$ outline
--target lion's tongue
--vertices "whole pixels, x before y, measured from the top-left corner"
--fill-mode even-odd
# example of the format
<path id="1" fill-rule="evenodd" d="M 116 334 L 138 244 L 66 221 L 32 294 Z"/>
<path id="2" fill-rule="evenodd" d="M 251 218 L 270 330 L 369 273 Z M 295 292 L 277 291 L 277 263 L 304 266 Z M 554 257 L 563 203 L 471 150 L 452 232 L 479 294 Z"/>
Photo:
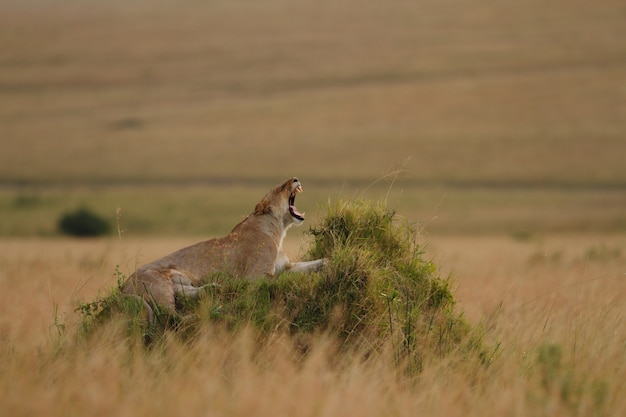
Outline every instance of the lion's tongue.
<path id="1" fill-rule="evenodd" d="M 302 218 L 305 216 L 297 210 L 294 204 L 289 206 L 290 211 L 294 216 Z"/>

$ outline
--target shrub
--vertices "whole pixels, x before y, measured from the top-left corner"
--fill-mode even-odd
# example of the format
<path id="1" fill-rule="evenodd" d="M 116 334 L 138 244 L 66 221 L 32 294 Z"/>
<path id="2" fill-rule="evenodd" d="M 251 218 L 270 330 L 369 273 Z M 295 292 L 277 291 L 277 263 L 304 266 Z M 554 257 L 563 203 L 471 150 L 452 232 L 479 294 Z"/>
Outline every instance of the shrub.
<path id="1" fill-rule="evenodd" d="M 59 230 L 63 233 L 71 236 L 86 237 L 100 236 L 106 234 L 110 231 L 110 226 L 106 220 L 86 208 L 79 208 L 77 210 L 63 214 L 58 221 Z"/>
<path id="2" fill-rule="evenodd" d="M 173 315 L 155 308 L 156 324 L 150 330 L 150 338 L 159 337 L 169 328 L 182 338 L 193 338 L 208 323 L 217 323 L 231 331 L 252 325 L 263 338 L 277 331 L 287 333 L 306 350 L 306 340 L 311 334 L 325 333 L 335 337 L 342 349 L 369 354 L 391 348 L 395 363 L 402 364 L 412 370 L 419 370 L 425 359 L 444 355 L 453 350 L 465 348 L 482 354 L 480 340 L 472 336 L 471 328 L 455 310 L 449 280 L 439 277 L 435 264 L 424 259 L 422 249 L 416 242 L 416 233 L 411 226 L 383 204 L 364 201 L 352 202 L 339 202 L 326 208 L 322 220 L 308 231 L 313 240 L 307 255 L 310 259 L 322 257 L 329 259 L 329 267 L 308 277 L 297 273 L 284 273 L 274 278 L 261 278 L 255 281 L 235 280 L 224 274 L 209 275 L 206 280 L 213 283 L 199 299 L 178 299 L 177 313 Z M 120 305 L 106 300 L 88 312 L 90 321 L 111 317 L 104 307 L 100 313 L 93 313 L 101 306 Z M 117 290 L 111 297 L 120 297 Z"/>

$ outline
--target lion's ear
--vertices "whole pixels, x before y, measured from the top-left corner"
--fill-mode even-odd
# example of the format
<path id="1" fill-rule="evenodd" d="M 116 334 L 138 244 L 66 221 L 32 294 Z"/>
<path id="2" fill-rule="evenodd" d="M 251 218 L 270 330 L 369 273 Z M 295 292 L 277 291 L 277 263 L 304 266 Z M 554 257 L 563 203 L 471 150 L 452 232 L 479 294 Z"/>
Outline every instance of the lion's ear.
<path id="1" fill-rule="evenodd" d="M 264 199 L 256 205 L 254 213 L 256 215 L 260 215 L 269 213 L 271 209 L 271 207 L 268 200 Z"/>

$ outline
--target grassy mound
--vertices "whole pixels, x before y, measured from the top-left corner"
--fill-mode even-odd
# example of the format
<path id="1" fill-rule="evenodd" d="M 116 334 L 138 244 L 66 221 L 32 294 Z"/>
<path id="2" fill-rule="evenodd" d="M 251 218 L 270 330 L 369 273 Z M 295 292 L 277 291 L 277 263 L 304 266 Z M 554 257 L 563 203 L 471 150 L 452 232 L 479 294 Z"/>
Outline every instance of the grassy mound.
<path id="1" fill-rule="evenodd" d="M 252 325 L 263 338 L 278 332 L 287 333 L 306 349 L 308 337 L 322 333 L 335 337 L 342 350 L 358 350 L 367 354 L 391 350 L 395 361 L 419 369 L 424 358 L 444 355 L 452 350 L 477 348 L 470 327 L 455 309 L 449 280 L 441 278 L 434 263 L 423 258 L 423 252 L 416 242 L 416 232 L 411 226 L 383 204 L 366 201 L 348 202 L 341 201 L 327 206 L 321 221 L 309 230 L 313 240 L 307 256 L 312 259 L 323 257 L 329 259 L 329 267 L 317 274 L 282 273 L 277 277 L 248 281 L 234 280 L 223 274 L 207 276 L 207 281 L 218 285 L 208 287 L 200 299 L 178 299 L 178 313 L 172 315 L 156 308 L 156 324 L 150 328 L 141 323 L 141 305 L 135 300 L 122 298 L 117 288 L 109 296 L 81 306 L 84 318 L 83 327 L 88 334 L 101 323 L 109 321 L 114 310 L 129 318 L 130 332 L 142 329 L 150 340 L 157 340 L 167 333 L 174 333 L 184 340 L 193 338 L 209 324 L 222 326 L 232 332 Z"/>

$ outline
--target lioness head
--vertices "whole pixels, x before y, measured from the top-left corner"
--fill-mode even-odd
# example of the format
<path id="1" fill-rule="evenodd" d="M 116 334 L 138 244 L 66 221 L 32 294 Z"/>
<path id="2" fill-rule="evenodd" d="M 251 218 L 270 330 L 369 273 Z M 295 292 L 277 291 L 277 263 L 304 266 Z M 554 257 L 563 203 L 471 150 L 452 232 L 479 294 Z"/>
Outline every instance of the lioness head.
<path id="1" fill-rule="evenodd" d="M 255 207 L 254 215 L 264 215 L 269 214 L 283 221 L 283 226 L 287 227 L 293 224 L 299 225 L 304 221 L 305 217 L 304 213 L 300 213 L 296 208 L 295 203 L 296 194 L 303 191 L 300 181 L 295 177 L 287 180 L 270 191 Z"/>

